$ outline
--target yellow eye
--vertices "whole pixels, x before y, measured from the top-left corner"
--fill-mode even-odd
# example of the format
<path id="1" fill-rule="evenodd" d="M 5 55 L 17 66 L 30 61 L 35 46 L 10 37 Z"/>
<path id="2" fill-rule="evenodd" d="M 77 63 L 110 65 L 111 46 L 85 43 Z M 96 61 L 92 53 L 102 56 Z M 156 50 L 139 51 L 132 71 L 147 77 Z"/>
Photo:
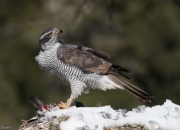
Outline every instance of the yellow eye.
<path id="1" fill-rule="evenodd" d="M 52 32 L 48 34 L 49 37 L 53 36 L 52 35 Z"/>

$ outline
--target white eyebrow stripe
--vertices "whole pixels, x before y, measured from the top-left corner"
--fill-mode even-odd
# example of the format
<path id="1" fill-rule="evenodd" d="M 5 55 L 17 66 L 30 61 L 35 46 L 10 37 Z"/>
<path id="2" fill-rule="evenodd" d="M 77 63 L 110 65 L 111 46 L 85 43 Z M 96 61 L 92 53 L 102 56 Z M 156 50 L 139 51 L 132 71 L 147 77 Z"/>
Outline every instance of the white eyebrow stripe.
<path id="1" fill-rule="evenodd" d="M 40 39 L 44 38 L 43 37 L 53 31 L 50 31 L 46 33 L 41 36 Z"/>

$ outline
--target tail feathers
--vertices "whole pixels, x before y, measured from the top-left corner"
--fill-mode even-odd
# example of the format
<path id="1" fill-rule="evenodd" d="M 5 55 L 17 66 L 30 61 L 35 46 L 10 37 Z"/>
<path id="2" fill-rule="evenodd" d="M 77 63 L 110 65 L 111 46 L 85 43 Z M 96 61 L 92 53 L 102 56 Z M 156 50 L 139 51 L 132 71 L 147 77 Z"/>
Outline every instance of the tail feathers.
<path id="1" fill-rule="evenodd" d="M 127 91 L 134 96 L 134 97 L 143 102 L 151 102 L 150 98 L 154 98 L 153 96 L 147 93 L 134 85 L 122 79 L 122 78 L 115 75 L 111 75 L 111 74 L 106 76 L 112 81 L 120 86 L 122 86 L 124 89 L 125 90 Z"/>

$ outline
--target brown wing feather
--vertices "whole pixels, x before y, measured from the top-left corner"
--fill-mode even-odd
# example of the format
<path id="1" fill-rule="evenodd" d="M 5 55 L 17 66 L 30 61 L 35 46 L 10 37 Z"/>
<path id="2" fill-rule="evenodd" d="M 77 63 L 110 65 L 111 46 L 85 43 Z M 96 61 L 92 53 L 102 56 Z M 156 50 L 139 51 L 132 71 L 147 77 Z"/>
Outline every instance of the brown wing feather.
<path id="1" fill-rule="evenodd" d="M 94 50 L 90 48 L 87 48 L 87 52 L 88 51 L 101 58 L 105 59 L 109 59 L 110 57 L 111 56 L 107 53 L 100 51 Z"/>
<path id="2" fill-rule="evenodd" d="M 57 55 L 58 59 L 67 64 L 69 64 L 77 67 L 81 69 L 86 72 L 94 72 L 102 74 L 106 74 L 106 73 L 111 65 L 112 64 L 103 59 L 85 50 L 82 50 L 78 48 L 75 46 L 68 45 L 64 45 L 60 47 L 59 46 L 57 53 Z"/>
<path id="3" fill-rule="evenodd" d="M 96 50 L 92 49 L 93 48 L 86 47 L 82 45 L 78 45 L 77 48 L 77 49 L 87 51 L 99 57 L 100 58 L 106 59 L 105 60 L 110 58 L 110 55 L 108 53 Z M 74 45 L 73 44 L 73 46 L 74 46 Z"/>

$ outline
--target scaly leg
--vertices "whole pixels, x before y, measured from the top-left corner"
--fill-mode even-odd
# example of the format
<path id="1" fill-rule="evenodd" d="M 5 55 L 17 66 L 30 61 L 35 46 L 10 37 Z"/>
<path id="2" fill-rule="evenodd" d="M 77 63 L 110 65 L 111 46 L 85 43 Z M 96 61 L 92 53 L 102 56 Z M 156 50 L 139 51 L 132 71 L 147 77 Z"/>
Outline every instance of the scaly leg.
<path id="1" fill-rule="evenodd" d="M 72 102 L 73 102 L 73 99 L 70 97 L 67 101 L 66 103 L 60 102 L 58 105 L 60 109 L 66 109 L 70 107 Z"/>

